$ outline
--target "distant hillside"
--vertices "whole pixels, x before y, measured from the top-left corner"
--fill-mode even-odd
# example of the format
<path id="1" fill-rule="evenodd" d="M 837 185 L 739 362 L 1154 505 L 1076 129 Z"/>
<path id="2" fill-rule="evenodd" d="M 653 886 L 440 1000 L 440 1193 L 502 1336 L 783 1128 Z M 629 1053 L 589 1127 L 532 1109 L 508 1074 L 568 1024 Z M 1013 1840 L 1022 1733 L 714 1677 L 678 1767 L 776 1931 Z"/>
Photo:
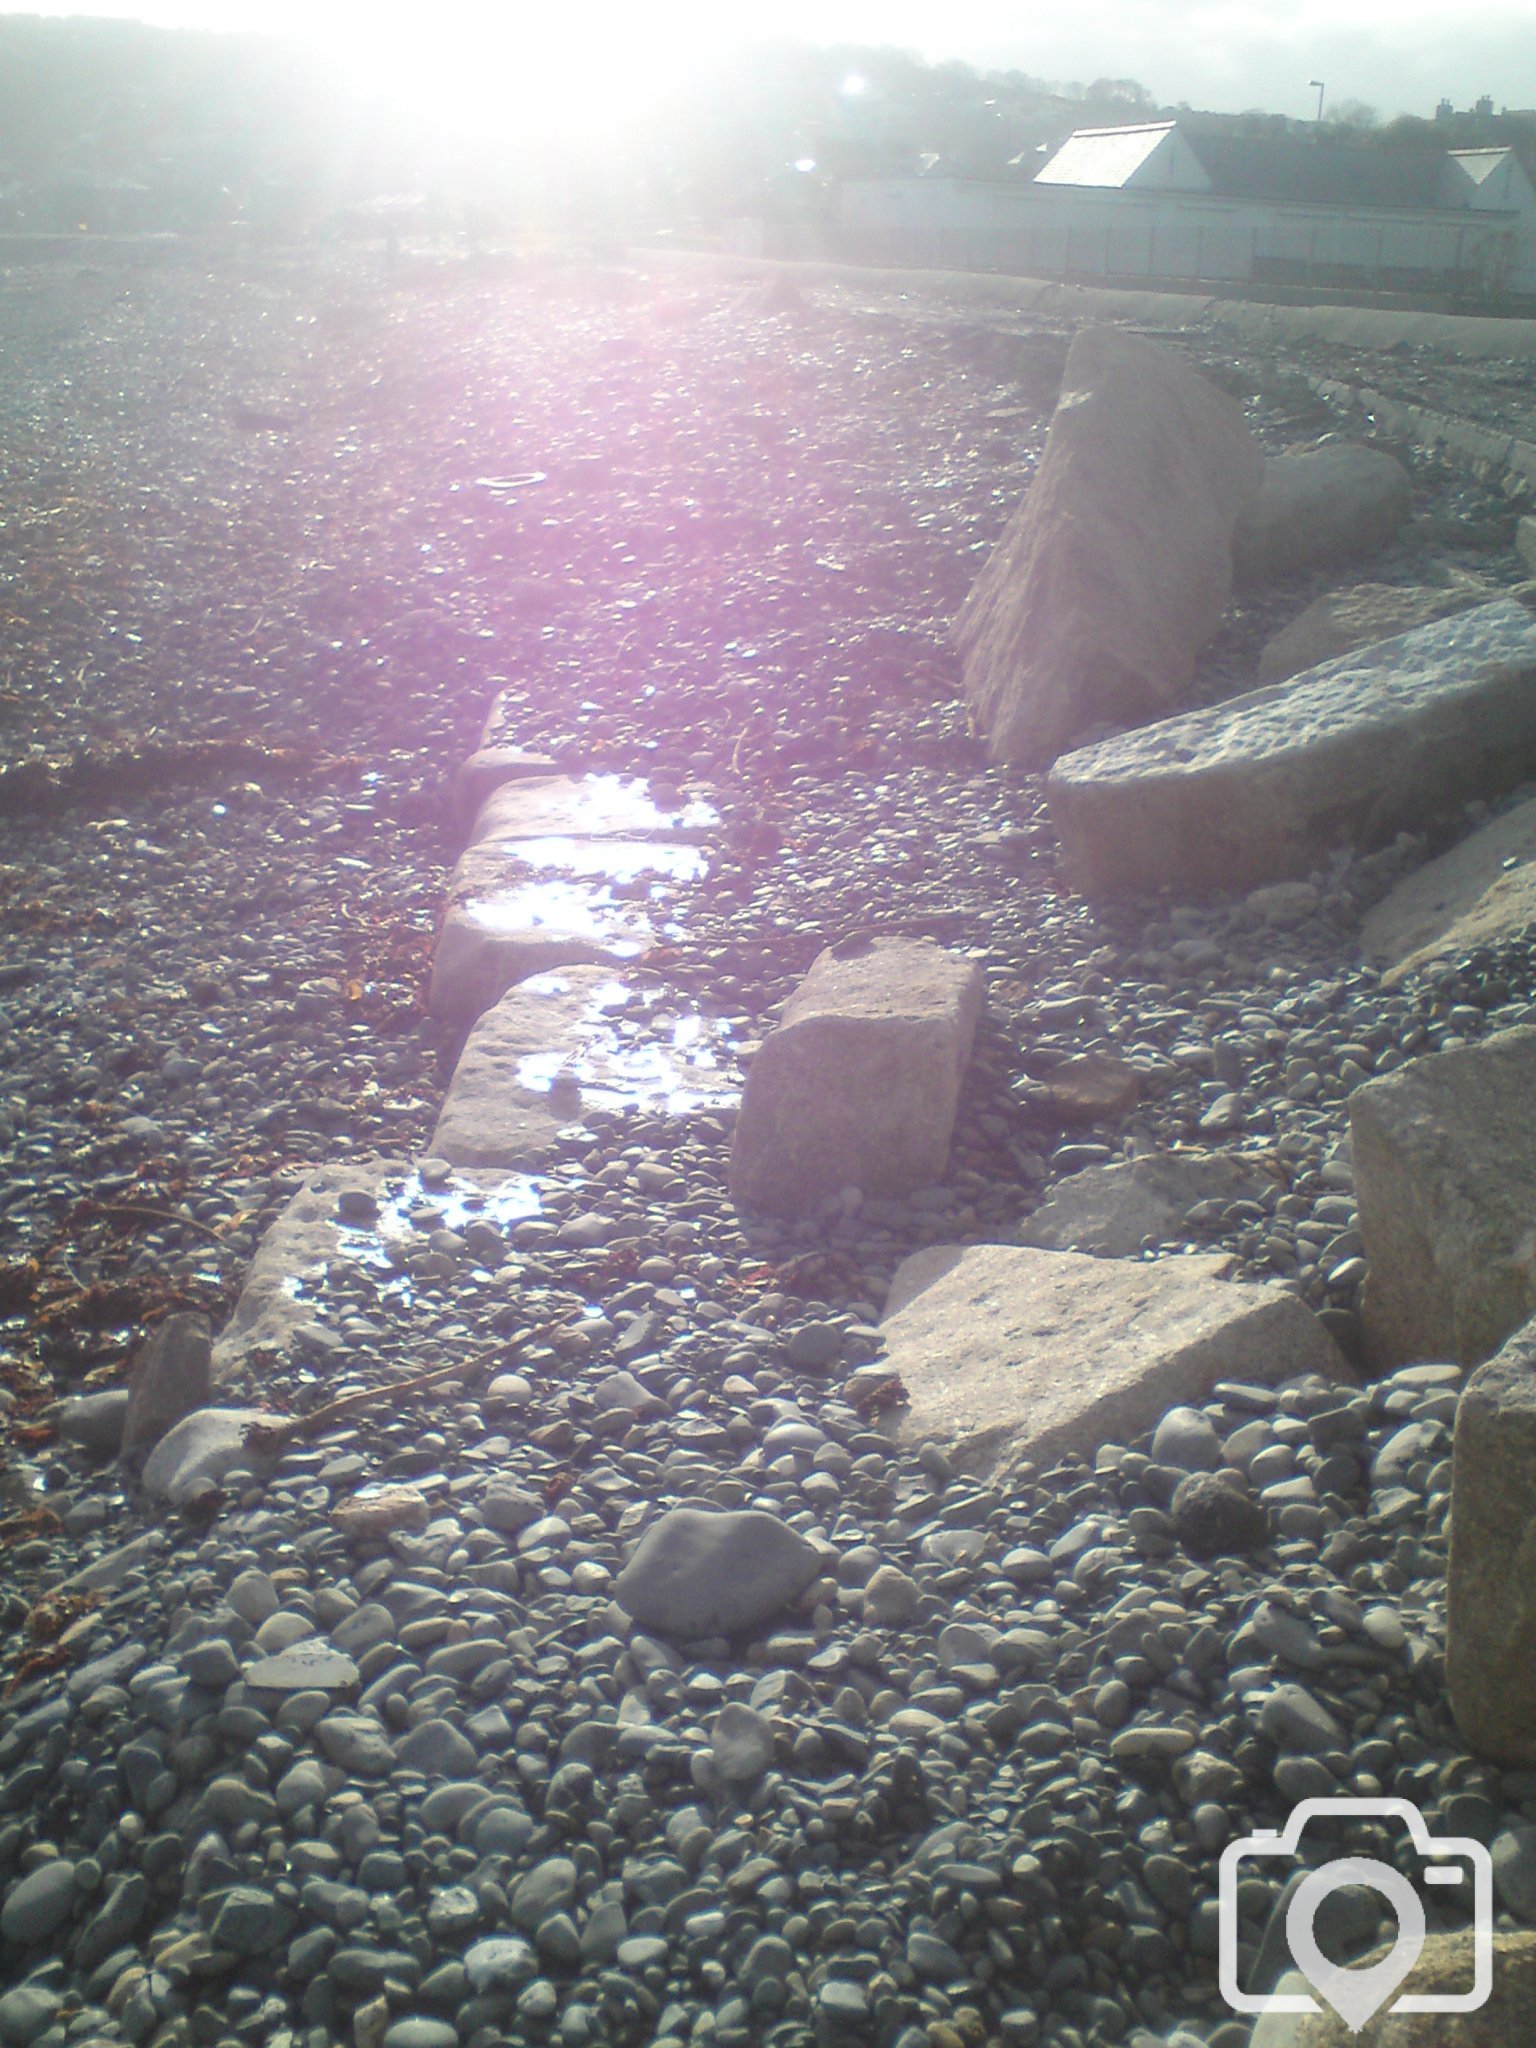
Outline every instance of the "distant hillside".
<path id="1" fill-rule="evenodd" d="M 183 230 L 238 222 L 282 232 L 350 218 L 382 226 L 399 194 L 422 194 L 423 219 L 462 226 L 535 219 L 541 208 L 588 226 L 714 225 L 743 212 L 815 211 L 843 177 L 940 171 L 965 177 L 1027 177 L 1075 128 L 1170 117 L 1223 129 L 1292 134 L 1308 125 L 1261 113 L 1224 117 L 1158 105 L 1136 80 L 1110 78 L 1061 86 L 1016 71 L 984 73 L 960 63 L 930 64 L 896 49 L 785 43 L 754 48 L 677 87 L 669 103 L 637 115 L 600 148 L 522 150 L 511 132 L 473 142 L 459 135 L 434 158 L 418 108 L 373 108 L 360 103 L 343 70 L 278 39 L 161 30 L 119 21 L 0 15 L 0 227 L 54 232 Z M 1372 126 L 1369 108 L 1350 111 L 1351 130 L 1385 147 L 1431 139 L 1443 147 L 1515 140 L 1536 168 L 1536 116 L 1454 115 L 1453 120 Z"/>

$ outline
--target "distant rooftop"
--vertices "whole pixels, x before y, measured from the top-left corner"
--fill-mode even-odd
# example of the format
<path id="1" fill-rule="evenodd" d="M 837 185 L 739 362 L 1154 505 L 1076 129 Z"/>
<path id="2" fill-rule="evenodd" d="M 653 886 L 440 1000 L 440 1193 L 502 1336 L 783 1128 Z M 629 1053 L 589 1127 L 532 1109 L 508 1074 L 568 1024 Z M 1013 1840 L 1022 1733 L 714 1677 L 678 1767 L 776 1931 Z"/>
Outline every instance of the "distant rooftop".
<path id="1" fill-rule="evenodd" d="M 1507 146 L 1450 151 L 1437 147 L 1394 147 L 1325 131 L 1298 137 L 1184 133 L 1174 121 L 1076 131 L 1039 171 L 1035 183 L 1115 190 L 1207 193 L 1214 197 L 1253 202 L 1424 210 L 1466 206 L 1472 190 L 1484 186 L 1512 162 Z"/>
<path id="2" fill-rule="evenodd" d="M 1176 132 L 1175 122 L 1076 131 L 1039 172 L 1036 183 L 1118 188 L 1129 185 Z"/>

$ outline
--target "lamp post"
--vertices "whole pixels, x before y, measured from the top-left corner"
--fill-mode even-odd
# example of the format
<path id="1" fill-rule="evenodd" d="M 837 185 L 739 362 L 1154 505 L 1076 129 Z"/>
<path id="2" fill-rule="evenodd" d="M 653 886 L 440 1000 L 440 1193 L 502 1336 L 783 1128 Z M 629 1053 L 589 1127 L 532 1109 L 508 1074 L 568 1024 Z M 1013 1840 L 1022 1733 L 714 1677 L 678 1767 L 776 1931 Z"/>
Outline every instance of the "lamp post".
<path id="1" fill-rule="evenodd" d="M 1319 129 L 1322 118 L 1325 88 L 1324 81 L 1314 80 L 1309 81 L 1309 85 L 1317 91 L 1318 96 L 1317 110 L 1315 119 Z"/>

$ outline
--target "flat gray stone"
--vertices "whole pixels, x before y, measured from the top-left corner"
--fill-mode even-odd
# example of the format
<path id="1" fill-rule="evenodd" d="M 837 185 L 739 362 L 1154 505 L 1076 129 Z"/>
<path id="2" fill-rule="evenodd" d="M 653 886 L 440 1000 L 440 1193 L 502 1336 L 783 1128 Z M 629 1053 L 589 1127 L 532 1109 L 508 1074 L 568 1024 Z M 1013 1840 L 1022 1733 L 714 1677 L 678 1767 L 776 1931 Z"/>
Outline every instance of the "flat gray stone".
<path id="1" fill-rule="evenodd" d="M 497 1935 L 477 1942 L 465 1953 L 464 1964 L 471 1988 L 477 1995 L 516 1988 L 538 1974 L 538 1956 L 531 1943 L 518 1935 Z"/>
<path id="2" fill-rule="evenodd" d="M 146 1490 L 179 1506 L 209 1485 L 218 1486 L 231 1468 L 257 1470 L 270 1462 L 251 1449 L 244 1440 L 248 1428 L 282 1423 L 284 1417 L 256 1408 L 204 1408 L 186 1416 L 159 1441 L 146 1462 L 141 1479 Z"/>
<path id="3" fill-rule="evenodd" d="M 1039 1248 L 1076 1251 L 1106 1257 L 1134 1257 L 1148 1238 L 1159 1243 L 1183 1237 L 1188 1211 L 1202 1201 L 1232 1202 L 1256 1197 L 1273 1179 L 1260 1157 L 1234 1152 L 1177 1150 L 1101 1166 L 1087 1167 L 1065 1179 L 1019 1229 L 1019 1242 Z"/>
<path id="4" fill-rule="evenodd" d="M 376 1237 L 381 1246 L 405 1241 L 407 1233 L 391 1216 L 383 1215 L 365 1231 L 342 1218 L 337 1209 L 342 1195 L 365 1196 L 377 1214 L 379 1190 L 391 1162 L 369 1161 L 354 1165 L 321 1167 L 312 1172 L 266 1232 L 247 1273 L 235 1310 L 214 1345 L 211 1370 L 214 1386 L 228 1385 L 264 1352 L 285 1356 L 301 1346 L 308 1333 L 326 1328 L 325 1311 L 314 1290 L 327 1273 Z M 392 1163 L 399 1174 L 409 1170 L 404 1161 Z"/>
<path id="5" fill-rule="evenodd" d="M 429 1005 L 433 1015 L 464 1024 L 486 1012 L 505 992 L 530 978 L 566 967 L 598 965 L 622 969 L 660 941 L 658 922 L 645 911 L 645 898 L 666 898 L 703 871 L 703 856 L 694 847 L 654 847 L 641 842 L 531 842 L 522 858 L 497 848 L 469 847 L 450 881 L 450 901 L 435 949 Z M 638 903 L 628 892 L 642 892 Z"/>
<path id="6" fill-rule="evenodd" d="M 1310 870 L 1336 845 L 1370 848 L 1464 801 L 1514 788 L 1536 770 L 1536 620 L 1519 604 L 1505 599 L 1358 651 L 1293 679 L 1078 750 L 1058 760 L 1048 780 L 1048 798 L 1072 884 L 1091 896 L 1149 892 L 1163 885 L 1193 892 L 1241 889 Z"/>
<path id="7" fill-rule="evenodd" d="M 767 1717 L 744 1703 L 728 1702 L 721 1709 L 711 1730 L 711 1752 L 717 1774 L 723 1782 L 734 1784 L 751 1783 L 761 1778 L 773 1761 L 776 1746 L 773 1728 Z"/>
<path id="8" fill-rule="evenodd" d="M 62 1994 L 42 1984 L 22 1984 L 0 1996 L 0 2041 L 7 2048 L 25 2048 L 48 2027 L 63 2003 Z"/>
<path id="9" fill-rule="evenodd" d="M 432 1140 L 432 1152 L 457 1165 L 527 1170 L 545 1161 L 560 1129 L 580 1121 L 584 1110 L 641 1109 L 681 1116 L 733 1100 L 737 1086 L 723 1035 L 704 1026 L 669 1040 L 648 1028 L 621 1032 L 617 1024 L 630 1002 L 631 990 L 607 968 L 586 966 L 538 975 L 505 994 L 474 1024 L 452 1077 Z"/>
<path id="10" fill-rule="evenodd" d="M 409 1161 L 370 1157 L 314 1169 L 267 1230 L 249 1267 L 233 1314 L 213 1346 L 212 1379 L 217 1388 L 260 1373 L 264 1361 L 320 1355 L 328 1361 L 347 1348 L 322 1284 L 331 1274 L 342 1279 L 350 1266 L 389 1277 L 426 1243 L 411 1221 L 409 1208 L 424 1192 L 421 1175 Z M 492 1202 L 508 1191 L 499 1178 L 454 1175 L 453 1193 L 481 1196 Z"/>
<path id="11" fill-rule="evenodd" d="M 401 1767 L 418 1771 L 430 1778 L 461 1779 L 477 1770 L 479 1758 L 474 1746 L 448 1721 L 435 1717 L 418 1724 L 396 1744 L 396 1758 Z"/>
<path id="12" fill-rule="evenodd" d="M 733 1140 L 730 1169 L 731 1196 L 741 1206 L 798 1214 L 850 1185 L 876 1196 L 901 1195 L 944 1178 L 959 1095 L 983 999 L 981 969 L 926 939 L 876 939 L 827 949 L 819 955 L 751 1062 Z"/>
<path id="13" fill-rule="evenodd" d="M 614 1598 L 643 1628 L 682 1640 L 735 1635 L 755 1628 L 786 1608 L 823 1569 L 822 1553 L 797 1532 L 765 1511 L 680 1507 L 667 1511 L 645 1531 L 614 1586 Z"/>
<path id="14" fill-rule="evenodd" d="M 272 1656 L 260 1658 L 246 1668 L 244 1675 L 248 1686 L 264 1691 L 291 1692 L 308 1690 L 337 1691 L 355 1686 L 359 1681 L 358 1667 L 346 1652 L 318 1639 L 309 1638 L 298 1642 Z"/>
<path id="15" fill-rule="evenodd" d="M 1201 1411 L 1180 1404 L 1165 1413 L 1153 1433 L 1151 1453 L 1155 1463 L 1186 1472 L 1211 1471 L 1221 1464 L 1221 1442 L 1212 1423 Z"/>
<path id="16" fill-rule="evenodd" d="M 253 1957 L 266 1954 L 287 1940 L 297 1922 L 297 1912 L 269 1893 L 256 1887 L 236 1886 L 225 1893 L 213 1920 L 209 1937 L 214 1947 L 230 1950 L 239 1955 Z"/>
<path id="17" fill-rule="evenodd" d="M 551 758 L 521 747 L 506 738 L 506 717 L 502 701 L 499 697 L 488 714 L 481 740 L 474 753 L 461 764 L 455 776 L 453 799 L 455 820 L 466 839 L 472 836 L 474 821 L 491 795 L 507 782 L 546 779 L 559 775 L 558 764 Z"/>
<path id="18" fill-rule="evenodd" d="M 578 1881 L 577 1865 L 569 1856 L 555 1855 L 543 1859 L 521 1877 L 514 1888 L 509 1903 L 509 1916 L 514 1927 L 525 1933 L 532 1933 L 551 1915 L 564 1909 L 575 1899 Z"/>
<path id="19" fill-rule="evenodd" d="M 115 1548 L 73 1574 L 53 1590 L 54 1596 L 80 1592 L 116 1589 L 137 1571 L 147 1571 L 169 1546 L 169 1540 L 162 1530 L 152 1529 Z"/>
<path id="20" fill-rule="evenodd" d="M 1344 1748 L 1348 1739 L 1336 1718 L 1303 1687 L 1293 1683 L 1282 1683 L 1263 1700 L 1258 1717 L 1261 1732 L 1283 1750 L 1293 1753 L 1319 1755 Z"/>
<path id="21" fill-rule="evenodd" d="M 378 1722 L 367 1715 L 332 1713 L 317 1722 L 314 1729 L 315 1740 L 328 1761 L 353 1775 L 364 1777 L 384 1776 L 394 1769 L 396 1760 L 394 1747 Z"/>
<path id="22" fill-rule="evenodd" d="M 1105 1443 L 1126 1444 L 1178 1404 L 1202 1402 L 1221 1378 L 1272 1384 L 1310 1372 L 1347 1379 L 1347 1367 L 1321 1323 L 1297 1298 L 1276 1284 L 1228 1282 L 1224 1256 L 1192 1256 L 1132 1262 L 1000 1245 L 934 1246 L 905 1259 L 893 1277 L 882 1325 L 887 1367 L 906 1387 L 908 1404 L 884 1410 L 877 1422 L 900 1442 L 939 1441 L 957 1468 L 980 1473 L 1027 1458 L 1042 1466 L 1071 1450 L 1091 1460 Z"/>
<path id="23" fill-rule="evenodd" d="M 1362 1305 L 1363 1335 L 1371 1365 L 1383 1372 L 1418 1360 L 1479 1365 L 1536 1312 L 1536 1258 L 1531 1231 L 1536 1212 L 1536 1026 L 1496 1033 L 1477 1044 L 1424 1057 L 1355 1089 L 1349 1100 L 1355 1190 L 1368 1270 Z"/>

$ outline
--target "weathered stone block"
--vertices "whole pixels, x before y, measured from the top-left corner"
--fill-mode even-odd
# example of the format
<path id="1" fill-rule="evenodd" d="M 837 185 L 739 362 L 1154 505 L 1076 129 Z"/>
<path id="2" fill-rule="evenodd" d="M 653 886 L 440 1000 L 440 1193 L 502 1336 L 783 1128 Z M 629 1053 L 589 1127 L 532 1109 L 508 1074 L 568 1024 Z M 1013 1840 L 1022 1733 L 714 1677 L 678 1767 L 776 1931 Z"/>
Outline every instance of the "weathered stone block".
<path id="1" fill-rule="evenodd" d="M 1498 1033 L 1479 1044 L 1426 1057 L 1356 1089 L 1349 1101 L 1356 1196 L 1368 1270 L 1362 1306 L 1363 1333 L 1368 1359 L 1382 1372 L 1411 1361 L 1455 1360 L 1469 1366 L 1485 1362 L 1536 1310 L 1536 1026 Z"/>
<path id="2" fill-rule="evenodd" d="M 553 759 L 510 744 L 483 742 L 481 746 L 460 765 L 454 780 L 454 815 L 460 830 L 467 836 L 486 801 L 499 788 L 509 782 L 551 777 L 559 772 Z"/>
<path id="3" fill-rule="evenodd" d="M 1360 939 L 1364 956 L 1388 970 L 1383 977 L 1391 985 L 1434 959 L 1458 957 L 1479 947 L 1499 945 L 1516 938 L 1536 924 L 1536 802 L 1528 802 L 1497 818 L 1442 856 L 1407 876 L 1365 918 Z"/>
<path id="4" fill-rule="evenodd" d="M 1090 895 L 1148 892 L 1164 885 L 1193 893 L 1244 888 L 1311 869 L 1334 846 L 1369 848 L 1468 799 L 1513 788 L 1536 771 L 1536 620 L 1518 603 L 1502 600 L 1340 658 L 1295 679 L 1081 749 L 1057 761 L 1048 781 L 1048 798 L 1072 884 Z"/>
<path id="5" fill-rule="evenodd" d="M 1526 1768 L 1536 1762 L 1536 1324 L 1525 1324 L 1470 1379 L 1458 1405 L 1454 1437 L 1448 1607 L 1447 1680 L 1452 1710 L 1463 1736 L 1475 1750 L 1509 1767 Z"/>
<path id="6" fill-rule="evenodd" d="M 995 760 L 1041 768 L 1095 723 L 1152 718 L 1183 701 L 1198 652 L 1216 629 L 1230 593 L 1232 533 L 1238 517 L 1258 496 L 1263 460 L 1235 404 L 1171 349 L 1110 329 L 1084 329 L 1074 339 L 1044 456 L 1027 497 L 985 566 L 956 621 L 955 639 L 964 663 L 965 689 Z"/>
<path id="7" fill-rule="evenodd" d="M 429 1004 L 434 1015 L 468 1024 L 518 981 L 565 966 L 629 962 L 658 940 L 658 914 L 682 886 L 702 874 L 705 860 L 696 843 L 716 818 L 702 801 L 654 801 L 644 783 L 611 775 L 545 776 L 505 782 L 493 789 L 476 815 L 468 845 L 450 880 L 448 905 L 435 949 Z"/>
<path id="8" fill-rule="evenodd" d="M 455 1165 L 515 1169 L 534 1167 L 546 1157 L 560 1129 L 581 1120 L 584 1109 L 633 1109 L 682 1115 L 732 1100 L 737 1088 L 724 1037 L 700 1017 L 692 1034 L 651 1032 L 646 1023 L 646 1006 L 630 1011 L 636 992 L 603 967 L 585 966 L 535 976 L 511 990 L 481 1016 L 469 1035 L 449 1086 L 432 1140 L 431 1152 Z M 638 1027 L 632 1036 L 619 1028 L 630 1016 Z"/>
<path id="9" fill-rule="evenodd" d="M 1319 1321 L 1294 1295 L 1272 1283 L 1240 1284 L 1222 1278 L 1230 1262 L 1221 1256 L 1186 1256 L 1143 1262 L 996 1245 L 932 1247 L 905 1259 L 894 1276 L 882 1324 L 888 1368 L 902 1379 L 911 1401 L 882 1418 L 902 1442 L 938 1439 L 963 1470 L 1003 1469 L 1025 1458 L 1043 1465 L 1071 1450 L 1091 1459 L 1104 1443 L 1125 1443 L 1154 1426 L 1170 1407 L 1202 1401 L 1218 1378 L 1250 1379 L 1269 1385 L 1310 1372 L 1347 1380 L 1345 1363 Z"/>
<path id="10" fill-rule="evenodd" d="M 1459 576 L 1446 585 L 1405 586 L 1364 583 L 1330 593 L 1316 600 L 1265 644 L 1259 659 L 1257 680 L 1260 685 L 1281 681 L 1354 651 L 1492 601 L 1504 593 L 1495 590 L 1486 578 Z"/>
<path id="11" fill-rule="evenodd" d="M 958 1098 L 984 993 L 980 968 L 925 939 L 876 939 L 855 950 L 829 948 L 819 956 L 751 1062 L 731 1152 L 731 1196 L 740 1205 L 793 1214 L 850 1185 L 872 1195 L 898 1195 L 938 1181 L 945 1173 Z"/>
<path id="12" fill-rule="evenodd" d="M 1401 2001 L 1408 1998 L 1465 1997 L 1475 1984 L 1477 1933 L 1467 1931 L 1428 1934 L 1416 1961 L 1390 1994 L 1384 2007 L 1357 2030 L 1335 2011 L 1324 2009 L 1307 2014 L 1269 2010 L 1257 2019 L 1248 2048 L 1507 2048 L 1536 2038 L 1536 1933 L 1498 1930 L 1491 1934 L 1491 1980 L 1488 2001 L 1470 2012 L 1401 2011 Z M 1313 1985 L 1298 1972 L 1290 1971 L 1275 1986 L 1276 1995 L 1313 1995 Z M 1363 1968 L 1380 1966 L 1392 1951 L 1379 1949 L 1350 1962 Z"/>

